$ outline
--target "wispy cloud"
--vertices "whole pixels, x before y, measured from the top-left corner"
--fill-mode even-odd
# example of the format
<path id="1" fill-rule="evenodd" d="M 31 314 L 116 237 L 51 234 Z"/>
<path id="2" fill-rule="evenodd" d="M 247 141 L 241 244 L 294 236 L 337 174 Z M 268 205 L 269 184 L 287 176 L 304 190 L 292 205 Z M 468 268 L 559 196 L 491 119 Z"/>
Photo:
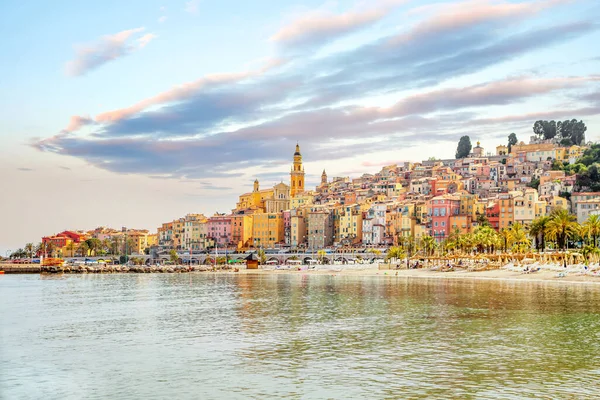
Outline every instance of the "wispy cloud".
<path id="1" fill-rule="evenodd" d="M 61 131 L 64 133 L 70 133 L 74 132 L 78 130 L 82 127 L 84 126 L 93 124 L 95 122 L 88 116 L 83 117 L 81 116 L 72 116 L 67 127 Z"/>
<path id="2" fill-rule="evenodd" d="M 158 18 L 158 22 L 162 24 L 163 23 L 167 20 L 167 16 L 163 16 L 165 15 L 162 16 Z"/>
<path id="3" fill-rule="evenodd" d="M 137 45 L 131 44 L 131 39 L 144 31 L 144 27 L 126 30 L 111 35 L 105 35 L 94 43 L 76 46 L 76 53 L 74 59 L 66 63 L 66 73 L 71 76 L 80 76 L 107 63 L 118 59 L 131 53 L 140 48 L 144 47 L 155 36 L 151 34 L 145 34 L 137 39 Z"/>
<path id="4" fill-rule="evenodd" d="M 198 9 L 200 1 L 198 0 L 190 0 L 185 3 L 185 7 L 184 10 L 188 13 L 194 14 L 198 12 Z"/>
<path id="5" fill-rule="evenodd" d="M 34 169 L 23 167 L 21 167 L 19 168 L 16 169 L 23 172 L 29 172 L 34 171 Z"/>
<path id="6" fill-rule="evenodd" d="M 149 42 L 158 37 L 157 35 L 151 33 L 147 33 L 149 34 L 146 34 L 137 39 L 136 42 L 137 42 L 139 47 L 142 48 L 146 46 Z"/>
<path id="7" fill-rule="evenodd" d="M 378 6 L 354 10 L 339 14 L 335 14 L 327 11 L 315 11 L 304 14 L 298 17 L 283 27 L 270 38 L 270 40 L 284 46 L 294 47 L 321 44 L 351 32 L 355 31 L 378 21 L 384 17 L 397 6 L 407 0 L 388 0 L 379 2 Z"/>

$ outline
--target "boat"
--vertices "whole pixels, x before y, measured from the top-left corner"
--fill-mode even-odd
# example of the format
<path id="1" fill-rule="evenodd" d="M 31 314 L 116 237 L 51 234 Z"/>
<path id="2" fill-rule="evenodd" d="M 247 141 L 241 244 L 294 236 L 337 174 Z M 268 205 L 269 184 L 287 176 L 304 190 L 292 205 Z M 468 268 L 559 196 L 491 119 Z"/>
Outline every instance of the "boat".
<path id="1" fill-rule="evenodd" d="M 63 260 L 65 259 L 55 258 L 44 258 L 42 262 L 41 261 L 41 266 L 63 266 L 65 261 Z"/>

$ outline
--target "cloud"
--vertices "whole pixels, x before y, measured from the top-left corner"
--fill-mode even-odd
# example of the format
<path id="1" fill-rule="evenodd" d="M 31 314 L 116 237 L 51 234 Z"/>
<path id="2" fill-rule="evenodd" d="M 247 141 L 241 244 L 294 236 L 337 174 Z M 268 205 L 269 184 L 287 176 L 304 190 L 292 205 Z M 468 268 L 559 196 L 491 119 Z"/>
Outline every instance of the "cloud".
<path id="1" fill-rule="evenodd" d="M 231 190 L 234 189 L 230 187 L 213 185 L 213 184 L 206 182 L 201 182 L 201 186 L 198 188 L 202 190 L 221 191 Z"/>
<path id="2" fill-rule="evenodd" d="M 125 30 L 112 35 L 106 35 L 94 43 L 80 46 L 76 46 L 76 54 L 74 59 L 66 63 L 66 74 L 72 76 L 80 76 L 109 62 L 127 55 L 148 43 L 155 35 L 149 34 L 143 35 L 138 41 L 144 38 L 137 47 L 129 43 L 131 38 L 145 30 L 141 27 L 139 28 Z"/>
<path id="3" fill-rule="evenodd" d="M 93 124 L 95 122 L 88 116 L 83 117 L 81 116 L 72 116 L 67 127 L 60 132 L 66 133 L 70 133 L 74 132 L 78 130 L 82 127 L 84 126 Z"/>
<path id="4" fill-rule="evenodd" d="M 163 16 L 165 15 L 162 16 L 158 18 L 158 22 L 162 24 L 163 23 L 167 20 L 167 16 Z"/>
<path id="5" fill-rule="evenodd" d="M 270 41 L 277 43 L 281 45 L 291 47 L 321 44 L 350 32 L 355 31 L 380 20 L 384 17 L 397 6 L 407 0 L 389 0 L 381 2 L 378 7 L 351 11 L 339 14 L 335 14 L 324 11 L 313 11 L 300 16 L 282 28 L 270 37 Z"/>
<path id="6" fill-rule="evenodd" d="M 190 0 L 185 3 L 185 9 L 184 7 L 185 12 L 189 13 L 194 14 L 198 12 L 198 8 L 200 1 L 198 0 Z"/>
<path id="7" fill-rule="evenodd" d="M 459 8 L 448 9 L 458 17 L 454 22 L 440 17 L 438 6 L 425 10 L 426 18 L 409 28 L 400 27 L 394 33 L 350 50 L 337 51 L 316 57 L 307 54 L 282 60 L 275 58 L 255 70 L 209 75 L 162 92 L 126 107 L 101 113 L 94 117 L 95 125 L 89 134 L 60 134 L 31 143 L 38 150 L 76 157 L 102 169 L 125 174 L 142 174 L 168 179 L 234 178 L 258 173 L 282 175 L 273 169 L 289 162 L 296 140 L 311 151 L 305 154 L 306 163 L 344 159 L 398 148 L 402 151 L 420 145 L 455 142 L 463 134 L 497 136 L 498 127 L 506 128 L 506 124 L 528 125 L 526 118 L 548 111 L 547 101 L 566 94 L 575 101 L 564 112 L 578 111 L 592 116 L 597 104 L 586 104 L 594 99 L 577 96 L 598 82 L 595 76 L 502 77 L 485 82 L 478 78 L 466 85 L 448 83 L 470 81 L 470 75 L 569 40 L 598 30 L 594 23 L 569 19 L 558 25 L 533 24 L 533 28 L 521 25 L 541 8 L 511 7 L 518 3 L 473 1 L 473 15 Z M 520 117 L 505 110 L 510 107 L 518 107 L 527 102 L 534 109 Z M 379 104 L 369 96 L 383 96 L 385 105 Z M 541 100 L 536 111 L 531 99 Z"/>
<path id="8" fill-rule="evenodd" d="M 137 39 L 136 42 L 137 42 L 139 47 L 142 48 L 146 46 L 149 42 L 158 37 L 157 35 L 151 33 L 147 33 L 149 34 L 146 34 Z"/>
<path id="9" fill-rule="evenodd" d="M 514 18 L 523 18 L 560 4 L 569 2 L 573 0 L 548 0 L 518 3 L 500 2 L 493 0 L 468 0 L 463 2 L 442 3 L 419 9 L 433 11 L 431 16 L 418 24 L 408 32 L 398 35 L 392 39 L 392 43 L 405 41 L 442 32 L 450 32 L 458 30 L 465 26 L 475 26 L 484 22 L 489 29 L 490 23 L 503 22 L 507 20 L 514 22 Z"/>
<path id="10" fill-rule="evenodd" d="M 17 170 L 24 172 L 30 172 L 35 170 L 30 168 L 20 167 L 22 168 L 17 168 Z"/>
<path id="11" fill-rule="evenodd" d="M 128 117 L 155 105 L 168 103 L 183 100 L 191 97 L 203 89 L 215 88 L 228 84 L 232 84 L 243 80 L 249 78 L 257 76 L 281 64 L 281 60 L 268 60 L 260 69 L 235 73 L 227 73 L 209 74 L 197 80 L 180 85 L 149 98 L 143 100 L 131 106 L 124 108 L 102 113 L 96 116 L 96 122 L 105 123 L 117 121 Z"/>

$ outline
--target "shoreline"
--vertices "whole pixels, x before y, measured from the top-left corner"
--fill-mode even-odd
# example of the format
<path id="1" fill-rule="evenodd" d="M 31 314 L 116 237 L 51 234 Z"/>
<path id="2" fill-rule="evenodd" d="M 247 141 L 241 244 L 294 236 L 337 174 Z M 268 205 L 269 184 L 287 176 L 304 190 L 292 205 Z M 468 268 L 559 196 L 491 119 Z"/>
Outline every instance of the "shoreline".
<path id="1" fill-rule="evenodd" d="M 155 274 L 168 273 L 197 273 L 263 275 L 289 274 L 294 275 L 323 275 L 359 277 L 368 276 L 394 277 L 418 279 L 433 279 L 468 280 L 518 282 L 546 282 L 573 283 L 589 285 L 600 285 L 600 275 L 585 274 L 567 274 L 561 277 L 557 271 L 541 270 L 529 274 L 502 269 L 496 269 L 484 271 L 471 271 L 463 270 L 443 272 L 426 269 L 381 269 L 371 266 L 364 268 L 342 268 L 304 269 L 300 270 L 294 269 L 251 269 L 241 268 L 237 271 L 231 270 L 217 270 L 207 269 L 201 270 L 195 269 L 190 271 L 182 266 L 166 271 L 135 270 L 131 271 L 90 271 L 82 274 L 145 273 Z M 10 269 L 5 271 L 5 275 L 22 274 L 33 274 L 54 275 L 73 274 L 81 276 L 81 272 L 68 272 L 42 273 L 39 267 L 33 268 L 29 265 L 13 265 Z M 0 265 L 0 270 L 7 266 Z"/>
<path id="2" fill-rule="evenodd" d="M 484 281 L 515 282 L 544 282 L 573 283 L 589 285 L 600 285 L 600 276 L 590 275 L 568 275 L 560 278 L 556 272 L 548 271 L 539 271 L 534 273 L 526 274 L 499 269 L 497 270 L 473 272 L 465 271 L 439 272 L 422 269 L 381 270 L 374 268 L 369 269 L 349 270 L 338 271 L 333 269 L 327 270 L 251 270 L 243 269 L 236 273 L 262 275 L 293 274 L 348 276 L 377 276 L 423 279 L 479 280 Z M 230 274 L 235 273 L 231 271 L 220 271 L 221 273 Z"/>

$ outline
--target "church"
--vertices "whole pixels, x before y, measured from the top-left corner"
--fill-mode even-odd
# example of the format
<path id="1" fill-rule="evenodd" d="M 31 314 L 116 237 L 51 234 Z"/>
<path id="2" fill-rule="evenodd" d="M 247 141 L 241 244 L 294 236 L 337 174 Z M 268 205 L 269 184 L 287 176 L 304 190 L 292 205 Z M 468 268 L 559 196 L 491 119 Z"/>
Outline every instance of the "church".
<path id="1" fill-rule="evenodd" d="M 290 199 L 305 192 L 305 172 L 302 163 L 302 157 L 299 144 L 297 144 L 293 156 L 293 162 L 290 173 L 290 184 L 289 186 L 282 182 L 277 184 L 273 188 L 261 189 L 258 179 L 254 180 L 253 191 L 240 195 L 234 212 L 238 212 L 244 210 L 255 212 L 278 213 L 290 209 Z"/>

